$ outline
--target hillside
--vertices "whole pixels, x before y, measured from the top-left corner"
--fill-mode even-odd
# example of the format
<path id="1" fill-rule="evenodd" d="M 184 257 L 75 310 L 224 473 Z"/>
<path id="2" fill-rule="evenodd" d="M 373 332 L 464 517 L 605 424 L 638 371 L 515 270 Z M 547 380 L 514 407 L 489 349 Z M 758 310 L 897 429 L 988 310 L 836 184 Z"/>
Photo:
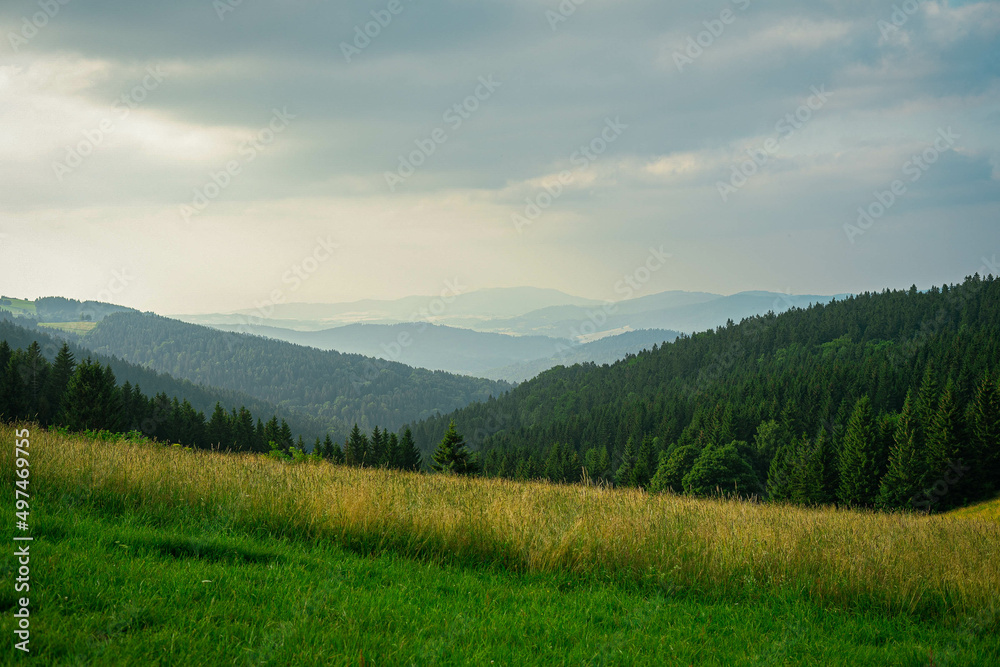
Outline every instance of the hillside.
<path id="1" fill-rule="evenodd" d="M 679 333 L 675 331 L 655 329 L 644 329 L 605 337 L 586 343 L 564 343 L 556 348 L 556 353 L 548 356 L 485 371 L 482 376 L 487 378 L 515 383 L 526 381 L 549 369 L 559 365 L 571 365 L 581 363 L 607 364 L 614 363 L 626 357 L 672 341 L 678 337 Z"/>
<path id="2" fill-rule="evenodd" d="M 355 422 L 365 429 L 375 425 L 395 430 L 407 422 L 456 409 L 474 401 L 502 394 L 509 384 L 410 367 L 401 363 L 317 349 L 250 335 L 230 333 L 149 314 L 120 313 L 106 318 L 80 342 L 88 348 L 101 353 L 117 355 L 126 360 L 197 383 L 238 391 L 309 415 L 345 430 Z"/>
<path id="3" fill-rule="evenodd" d="M 594 307 L 562 306 L 541 309 L 511 318 L 494 318 L 475 325 L 477 329 L 522 334 L 532 334 L 574 338 L 582 332 L 613 332 L 623 329 L 666 329 L 689 333 L 707 330 L 725 324 L 728 320 L 739 321 L 744 318 L 771 312 L 780 313 L 793 308 L 828 302 L 835 297 L 810 295 L 790 295 L 768 292 L 746 292 L 725 296 L 699 292 L 695 293 L 671 291 Z"/>
<path id="4" fill-rule="evenodd" d="M 115 356 L 97 353 L 83 347 L 73 340 L 66 341 L 53 335 L 44 328 L 36 328 L 32 320 L 0 314 L 0 341 L 5 341 L 13 349 L 25 349 L 37 340 L 44 358 L 51 362 L 65 342 L 78 363 L 90 358 L 111 368 L 119 384 L 128 383 L 150 396 L 163 393 L 168 397 L 189 402 L 195 410 L 211 415 L 216 403 L 220 403 L 227 412 L 244 406 L 257 417 L 267 419 L 273 415 L 286 420 L 295 433 L 311 440 L 318 436 L 323 437 L 329 430 L 326 424 L 318 419 L 255 397 L 242 392 L 196 384 L 125 361 Z"/>
<path id="5" fill-rule="evenodd" d="M 1000 480 L 1000 280 L 975 276 L 960 285 L 932 289 L 867 293 L 832 303 L 761 316 L 688 337 L 606 367 L 591 365 L 555 368 L 522 385 L 505 396 L 414 425 L 416 442 L 427 451 L 438 441 L 452 418 L 479 453 L 489 475 L 574 481 L 586 474 L 627 486 L 705 494 L 724 489 L 744 495 L 760 495 L 807 504 L 838 502 L 865 506 L 945 508 L 988 496 Z M 947 474 L 949 462 L 970 461 L 973 469 L 941 494 L 920 495 Z"/>
<path id="6" fill-rule="evenodd" d="M 211 325 L 219 330 L 257 335 L 320 349 L 392 360 L 415 367 L 483 377 L 490 369 L 550 356 L 560 347 L 568 347 L 573 344 L 567 339 L 556 339 L 543 336 L 515 336 L 442 326 L 421 322 L 386 325 L 382 324 L 354 324 L 318 331 L 299 331 L 270 326 L 248 325 Z"/>

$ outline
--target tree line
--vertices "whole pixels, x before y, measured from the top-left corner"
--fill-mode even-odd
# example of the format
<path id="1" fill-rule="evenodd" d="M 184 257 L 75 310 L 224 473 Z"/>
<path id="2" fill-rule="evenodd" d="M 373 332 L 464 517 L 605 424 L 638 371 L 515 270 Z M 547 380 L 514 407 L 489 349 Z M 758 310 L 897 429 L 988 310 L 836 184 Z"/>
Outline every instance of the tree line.
<path id="1" fill-rule="evenodd" d="M 25 349 L 12 349 L 5 339 L 0 344 L 0 418 L 12 421 L 34 421 L 43 426 L 61 426 L 73 431 L 139 432 L 152 439 L 199 448 L 245 452 L 275 452 L 287 456 L 294 450 L 304 452 L 307 446 L 301 434 L 296 440 L 286 420 L 273 416 L 267 421 L 254 417 L 246 407 L 226 411 L 219 402 L 208 419 L 185 399 L 170 398 L 163 392 L 150 397 L 127 381 L 119 386 L 111 367 L 87 358 L 78 364 L 68 344 L 64 343 L 52 363 L 46 359 L 38 342 L 34 341 Z M 422 459 L 408 427 L 399 435 L 375 428 L 369 438 L 356 424 L 342 447 L 327 434 L 324 440 L 317 437 L 311 448 L 313 455 L 340 464 L 413 470 L 422 468 Z"/>
<path id="2" fill-rule="evenodd" d="M 585 364 L 553 369 L 498 398 L 414 424 L 413 432 L 422 451 L 429 451 L 452 420 L 470 434 L 483 475 L 522 479 L 546 479 L 558 482 L 600 481 L 613 485 L 699 495 L 732 494 L 799 503 L 938 510 L 993 496 L 1000 488 L 1000 280 L 975 276 L 958 285 L 862 294 L 832 303 L 745 319 L 631 356 L 614 365 Z"/>

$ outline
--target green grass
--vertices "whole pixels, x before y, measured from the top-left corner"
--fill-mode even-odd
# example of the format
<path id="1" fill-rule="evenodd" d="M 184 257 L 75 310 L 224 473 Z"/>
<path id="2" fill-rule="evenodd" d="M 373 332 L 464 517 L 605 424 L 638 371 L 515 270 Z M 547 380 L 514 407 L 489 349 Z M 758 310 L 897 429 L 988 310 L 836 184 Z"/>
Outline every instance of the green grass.
<path id="1" fill-rule="evenodd" d="M 36 316 L 36 307 L 33 301 L 12 298 L 10 297 L 0 297 L 0 300 L 11 301 L 10 305 L 6 305 L 0 304 L 0 310 L 5 310 L 13 313 L 17 315 L 24 315 L 24 314 Z"/>
<path id="2" fill-rule="evenodd" d="M 962 518 L 972 518 L 984 520 L 1000 522 L 1000 497 L 995 499 L 983 502 L 967 507 L 957 509 L 949 512 L 950 516 Z"/>
<path id="3" fill-rule="evenodd" d="M 39 664 L 271 664 L 275 665 L 364 664 L 968 665 L 1000 665 L 999 524 L 974 517 L 889 515 L 652 496 L 625 491 L 360 470 L 321 463 L 288 464 L 253 455 L 220 455 L 160 445 L 58 434 L 32 427 L 31 441 L 33 653 Z M 1 631 L 11 638 L 15 561 L 7 557 L 0 591 Z M 13 497 L 13 456 L 0 457 L 0 483 Z M 0 424 L 0 442 L 10 447 L 14 428 Z M 0 521 L 12 527 L 15 509 L 5 502 Z M 10 648 L 2 662 L 17 658 Z"/>
<path id="4" fill-rule="evenodd" d="M 436 565 L 389 554 L 368 558 L 328 542 L 247 535 L 219 521 L 167 521 L 153 515 L 108 513 L 65 496 L 62 500 L 44 497 L 34 505 L 32 658 L 40 664 L 130 665 L 134 664 L 399 665 L 403 664 L 590 665 L 615 664 L 684 665 L 994 665 L 1000 663 L 998 643 L 984 632 L 982 619 L 946 625 L 899 616 L 826 609 L 801 598 L 768 596 L 751 602 L 701 600 L 696 596 L 584 580 L 559 574 L 516 574 L 497 569 Z M 2 590 L 3 633 L 11 636 L 13 593 Z M 4 580 L 13 579 L 13 565 L 8 557 Z M 10 507 L 4 510 L 4 525 L 12 525 Z"/>
<path id="5" fill-rule="evenodd" d="M 39 323 L 39 326 L 51 328 L 67 332 L 83 335 L 87 334 L 97 326 L 97 322 L 89 321 L 81 321 L 77 322 L 66 322 L 44 323 Z"/>

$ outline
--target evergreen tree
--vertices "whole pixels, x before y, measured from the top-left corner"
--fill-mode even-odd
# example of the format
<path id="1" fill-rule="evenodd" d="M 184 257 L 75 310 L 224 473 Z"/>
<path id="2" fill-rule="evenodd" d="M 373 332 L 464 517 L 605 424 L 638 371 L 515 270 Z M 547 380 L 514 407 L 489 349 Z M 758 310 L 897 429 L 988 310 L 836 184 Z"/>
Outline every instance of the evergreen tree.
<path id="1" fill-rule="evenodd" d="M 388 461 L 387 442 L 384 431 L 383 433 L 378 426 L 374 426 L 370 440 L 370 465 L 374 467 L 386 467 Z"/>
<path id="2" fill-rule="evenodd" d="M 386 461 L 386 466 L 392 469 L 401 469 L 399 436 L 395 433 L 390 433 L 388 439 Z"/>
<path id="3" fill-rule="evenodd" d="M 229 415 L 223 408 L 221 404 L 217 402 L 207 426 L 208 439 L 211 444 L 217 446 L 223 451 L 228 450 L 233 448 L 235 444 Z"/>
<path id="4" fill-rule="evenodd" d="M 65 409 L 64 414 L 66 426 L 72 430 L 100 430 L 119 431 L 121 420 L 120 398 L 119 391 L 110 367 L 106 368 L 88 358 L 77 367 L 69 383 L 65 397 Z"/>
<path id="5" fill-rule="evenodd" d="M 917 447 L 917 417 L 914 410 L 912 394 L 908 393 L 896 424 L 896 429 L 888 469 L 881 482 L 880 489 L 876 504 L 879 508 L 888 510 L 908 507 L 911 500 L 921 491 L 921 482 L 924 475 L 923 462 Z"/>
<path id="6" fill-rule="evenodd" d="M 334 461 L 334 444 L 328 432 L 323 440 L 322 450 L 324 458 L 331 461 Z"/>
<path id="7" fill-rule="evenodd" d="M 955 402 L 953 384 L 949 381 L 941 394 L 937 410 L 927 430 L 926 451 L 926 471 L 924 481 L 925 490 L 935 490 L 931 498 L 931 505 L 941 503 L 941 507 L 950 507 L 959 504 L 967 488 L 969 471 L 966 442 L 963 431 L 962 414 Z"/>
<path id="8" fill-rule="evenodd" d="M 622 453 L 622 460 L 615 474 L 615 480 L 616 486 L 626 488 L 636 486 L 635 471 L 637 456 L 633 440 L 630 436 L 626 442 L 625 447 Z"/>
<path id="9" fill-rule="evenodd" d="M 421 455 L 415 443 L 411 429 L 407 426 L 403 431 L 399 446 L 400 450 L 400 468 L 404 470 L 413 471 L 417 471 L 421 469 L 423 463 Z"/>
<path id="10" fill-rule="evenodd" d="M 352 466 L 364 466 L 369 453 L 369 445 L 367 436 L 361 432 L 356 422 L 351 431 L 345 446 L 345 464 Z"/>
<path id="11" fill-rule="evenodd" d="M 970 407 L 970 415 L 968 421 L 970 428 L 972 454 L 971 459 L 977 463 L 972 472 L 974 491 L 979 497 L 988 497 L 1000 489 L 1000 382 L 991 379 L 989 374 L 985 374 L 977 387 L 974 399 Z"/>
<path id="12" fill-rule="evenodd" d="M 74 356 L 71 352 L 68 344 L 64 343 L 60 349 L 52 365 L 48 378 L 46 389 L 46 393 L 49 405 L 51 421 L 56 422 L 61 421 L 62 401 L 74 372 L 76 365 Z M 127 421 L 130 426 L 131 421 Z"/>
<path id="13" fill-rule="evenodd" d="M 588 449 L 585 454 L 584 459 L 584 466 L 590 480 L 595 481 L 606 480 L 610 475 L 610 458 L 605 445 Z"/>
<path id="14" fill-rule="evenodd" d="M 877 436 L 875 419 L 872 412 L 870 399 L 865 394 L 857 402 L 848 424 L 842 448 L 840 462 L 840 486 L 838 492 L 838 500 L 847 506 L 866 507 L 873 504 L 879 488 L 879 465 L 876 440 Z"/>
<path id="15" fill-rule="evenodd" d="M 448 430 L 433 455 L 433 461 L 432 468 L 438 472 L 448 472 L 458 474 L 472 474 L 477 472 L 477 467 L 470 457 L 463 438 L 457 431 L 454 421 L 449 424 Z"/>

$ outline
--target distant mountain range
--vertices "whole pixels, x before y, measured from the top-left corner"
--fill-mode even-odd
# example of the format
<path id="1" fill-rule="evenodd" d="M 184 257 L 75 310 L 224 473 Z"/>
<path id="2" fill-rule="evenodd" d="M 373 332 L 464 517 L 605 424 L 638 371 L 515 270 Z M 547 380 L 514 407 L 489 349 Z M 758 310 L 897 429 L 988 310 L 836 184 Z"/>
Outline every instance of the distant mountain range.
<path id="1" fill-rule="evenodd" d="M 257 335 L 315 348 L 396 361 L 412 366 L 514 382 L 524 381 L 553 366 L 586 362 L 609 363 L 677 337 L 677 332 L 664 330 L 643 330 L 608 337 L 585 344 L 573 339 L 530 335 L 518 336 L 421 323 L 400 324 L 355 324 L 319 331 L 301 331 L 267 326 L 215 324 L 213 328 L 224 331 Z"/>
<path id="2" fill-rule="evenodd" d="M 487 289 L 457 294 L 446 291 L 440 296 L 413 296 L 395 300 L 372 300 L 326 304 L 304 303 L 276 304 L 265 312 L 251 309 L 229 313 L 183 314 L 171 316 L 186 322 L 236 330 L 249 326 L 316 332 L 354 324 L 400 324 L 422 322 L 486 332 L 588 340 L 607 335 L 642 329 L 662 329 L 692 333 L 771 311 L 779 313 L 794 307 L 802 307 L 848 296 L 796 295 L 759 291 L 749 291 L 727 296 L 703 292 L 669 291 L 617 302 L 605 302 L 577 297 L 555 290 L 520 287 Z"/>
<path id="3" fill-rule="evenodd" d="M 772 311 L 777 314 L 793 308 L 828 302 L 837 297 L 752 291 L 726 296 L 703 292 L 669 291 L 612 303 L 579 298 L 554 290 L 521 287 L 489 289 L 457 294 L 447 292 L 437 297 L 411 297 L 390 301 L 369 300 L 346 303 L 318 304 L 296 303 L 275 305 L 268 314 L 249 310 L 226 314 L 176 315 L 178 319 L 226 331 L 254 334 L 316 348 L 381 358 L 414 366 L 513 382 L 524 381 L 555 365 L 587 362 L 610 363 L 686 333 L 701 331 Z M 610 339 L 600 346 L 594 343 L 604 338 Z"/>

